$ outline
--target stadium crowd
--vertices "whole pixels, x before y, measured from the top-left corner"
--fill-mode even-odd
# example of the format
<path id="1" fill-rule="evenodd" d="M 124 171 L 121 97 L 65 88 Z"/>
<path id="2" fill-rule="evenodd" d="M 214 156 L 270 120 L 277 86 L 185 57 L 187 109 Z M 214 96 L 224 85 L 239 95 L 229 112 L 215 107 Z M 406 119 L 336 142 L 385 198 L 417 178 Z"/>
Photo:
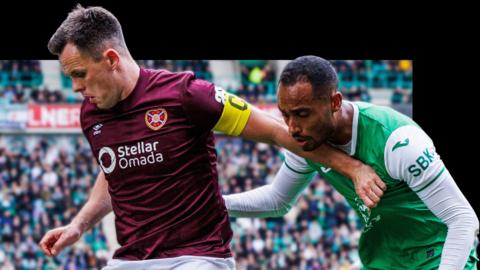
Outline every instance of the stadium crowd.
<path id="1" fill-rule="evenodd" d="M 0 264 L 6 269 L 95 269 L 105 265 L 108 255 L 106 239 L 99 225 L 84 235 L 79 243 L 65 251 L 55 258 L 48 258 L 43 255 L 37 244 L 47 230 L 66 224 L 74 217 L 86 200 L 98 169 L 96 162 L 92 159 L 89 147 L 79 135 L 67 137 L 63 144 L 57 137 L 19 136 L 7 135 L 0 138 L 0 226 L 1 230 L 0 253 Z"/>
<path id="2" fill-rule="evenodd" d="M 350 100 L 371 101 L 371 90 L 377 88 L 392 89 L 391 104 L 411 103 L 412 95 L 412 62 L 407 60 L 333 60 L 332 63 L 338 71 L 339 81 L 339 90 Z M 64 103 L 79 103 L 82 99 L 78 95 L 57 89 L 50 89 L 40 86 L 43 79 L 40 67 L 39 61 L 14 61 L 0 60 L 0 104 L 23 104 L 31 102 L 41 104 Z M 227 87 L 228 91 L 236 94 L 248 101 L 255 104 L 271 103 L 276 102 L 276 71 L 271 61 L 257 60 L 240 60 L 240 79 L 241 83 L 237 88 Z M 172 71 L 193 71 L 198 78 L 212 81 L 213 75 L 208 60 L 138 60 L 139 65 L 146 68 L 165 69 Z M 67 89 L 71 88 L 71 80 L 62 74 L 62 86 Z"/>

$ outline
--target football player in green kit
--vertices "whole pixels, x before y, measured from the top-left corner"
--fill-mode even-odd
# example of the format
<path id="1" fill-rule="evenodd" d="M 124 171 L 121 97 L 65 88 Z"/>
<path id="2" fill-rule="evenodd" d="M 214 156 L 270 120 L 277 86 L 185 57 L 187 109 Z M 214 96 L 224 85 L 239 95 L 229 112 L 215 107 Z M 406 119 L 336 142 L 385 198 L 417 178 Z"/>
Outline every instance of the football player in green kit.
<path id="1" fill-rule="evenodd" d="M 278 106 L 289 129 L 289 133 L 295 138 L 305 151 L 312 151 L 324 143 L 330 144 L 371 166 L 388 187 L 377 207 L 370 209 L 364 205 L 357 195 L 351 181 L 332 169 L 287 152 L 284 163 L 271 184 L 242 193 L 223 196 L 231 216 L 264 217 L 285 215 L 317 172 L 339 192 L 343 195 L 362 220 L 364 227 L 359 243 L 359 253 L 363 269 L 476 269 L 477 256 L 476 249 L 479 224 L 476 214 L 456 184 L 437 153 L 431 139 L 412 119 L 390 108 L 367 103 L 342 101 L 342 96 L 337 90 L 338 78 L 333 66 L 325 59 L 314 56 L 303 56 L 292 61 L 285 67 L 280 78 L 278 93 Z M 373 189 L 371 196 L 381 192 Z"/>

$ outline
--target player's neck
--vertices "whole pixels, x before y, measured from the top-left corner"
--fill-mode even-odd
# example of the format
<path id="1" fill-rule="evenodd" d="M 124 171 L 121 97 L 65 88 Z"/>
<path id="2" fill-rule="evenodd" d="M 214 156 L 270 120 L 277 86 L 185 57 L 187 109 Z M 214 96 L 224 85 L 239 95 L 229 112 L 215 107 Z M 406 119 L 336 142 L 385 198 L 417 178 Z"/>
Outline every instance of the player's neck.
<path id="1" fill-rule="evenodd" d="M 344 145 L 351 141 L 352 137 L 352 130 L 353 118 L 354 110 L 352 105 L 348 103 L 342 102 L 342 106 L 335 116 L 335 120 L 336 126 L 334 134 L 333 134 L 331 142 L 337 145 Z"/>
<path id="2" fill-rule="evenodd" d="M 124 72 L 124 76 L 125 80 L 124 82 L 123 89 L 121 97 L 121 100 L 123 100 L 129 96 L 131 94 L 135 87 L 139 79 L 140 75 L 140 68 L 133 59 L 129 60 L 125 63 Z"/>

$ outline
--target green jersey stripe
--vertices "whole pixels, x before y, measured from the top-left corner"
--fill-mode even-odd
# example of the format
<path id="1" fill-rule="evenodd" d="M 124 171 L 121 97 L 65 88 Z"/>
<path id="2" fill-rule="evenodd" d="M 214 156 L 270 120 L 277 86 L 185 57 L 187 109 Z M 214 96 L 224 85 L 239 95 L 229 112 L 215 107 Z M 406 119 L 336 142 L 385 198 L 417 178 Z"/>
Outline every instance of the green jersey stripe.
<path id="1" fill-rule="evenodd" d="M 425 189 L 429 186 L 440 177 L 443 172 L 444 172 L 446 168 L 444 166 L 441 171 L 428 183 L 423 187 L 416 191 L 415 192 L 417 193 Z"/>
<path id="2" fill-rule="evenodd" d="M 314 170 L 307 172 L 301 172 L 294 169 L 285 161 L 284 164 L 285 164 L 287 168 L 296 173 L 301 174 L 310 174 L 316 171 Z"/>

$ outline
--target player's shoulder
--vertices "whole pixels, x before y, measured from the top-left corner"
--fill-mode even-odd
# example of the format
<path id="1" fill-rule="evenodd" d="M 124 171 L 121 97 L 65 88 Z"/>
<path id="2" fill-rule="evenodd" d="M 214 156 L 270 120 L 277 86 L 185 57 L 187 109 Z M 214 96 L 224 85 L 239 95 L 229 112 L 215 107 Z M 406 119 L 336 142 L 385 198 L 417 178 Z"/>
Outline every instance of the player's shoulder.
<path id="1" fill-rule="evenodd" d="M 390 135 L 387 140 L 385 150 L 385 154 L 396 155 L 400 157 L 405 157 L 411 149 L 422 148 L 422 151 L 425 146 L 433 146 L 433 142 L 429 136 L 417 125 L 404 125 L 394 130 Z"/>
<path id="2" fill-rule="evenodd" d="M 441 158 L 436 152 L 434 144 L 430 137 L 419 127 L 415 125 L 405 125 L 394 130 L 391 134 L 386 142 L 384 150 L 384 159 L 387 170 L 392 177 L 396 179 L 412 180 L 424 170 L 428 168 L 430 164 L 436 163 Z M 409 173 L 405 173 L 407 169 Z"/>
<path id="3" fill-rule="evenodd" d="M 350 102 L 357 106 L 361 115 L 374 119 L 378 121 L 382 120 L 385 116 L 392 117 L 398 117 L 402 118 L 406 116 L 390 107 L 361 101 Z"/>
<path id="4" fill-rule="evenodd" d="M 190 97 L 194 98 L 197 94 L 204 94 L 208 95 L 215 87 L 213 83 L 196 77 L 195 73 L 191 71 L 174 72 L 163 69 L 153 70 L 155 69 L 146 70 L 150 75 L 146 91 L 151 93 L 154 97 L 157 93 L 162 96 L 168 95 L 171 98 L 178 98 L 183 101 L 186 98 Z"/>
<path id="5" fill-rule="evenodd" d="M 407 125 L 417 125 L 411 118 L 392 108 L 387 106 L 378 105 L 370 103 L 356 101 L 358 102 L 351 102 L 358 107 L 359 113 L 359 122 L 360 126 L 372 130 L 375 126 L 380 127 L 389 134 L 398 128 Z"/>
<path id="6" fill-rule="evenodd" d="M 147 88 L 149 89 L 156 88 L 160 86 L 164 87 L 168 87 L 174 89 L 182 89 L 182 87 L 188 87 L 190 83 L 196 79 L 195 73 L 191 71 L 174 72 L 164 69 L 145 69 L 145 71 L 148 75 L 148 81 Z"/>

